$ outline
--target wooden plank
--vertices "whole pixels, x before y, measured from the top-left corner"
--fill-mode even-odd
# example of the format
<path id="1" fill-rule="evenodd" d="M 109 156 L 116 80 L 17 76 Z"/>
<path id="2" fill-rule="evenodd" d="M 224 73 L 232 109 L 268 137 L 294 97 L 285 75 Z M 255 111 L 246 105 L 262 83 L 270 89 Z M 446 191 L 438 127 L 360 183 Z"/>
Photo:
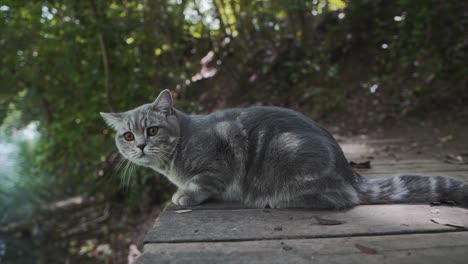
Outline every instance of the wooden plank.
<path id="1" fill-rule="evenodd" d="M 370 160 L 372 165 L 377 165 L 396 164 L 428 164 L 443 163 L 442 161 L 433 159 L 405 159 L 401 160 L 393 159 L 372 159 Z M 367 159 L 361 159 L 363 160 L 358 160 L 360 161 L 364 161 Z"/>
<path id="2" fill-rule="evenodd" d="M 243 209 L 218 211 L 214 210 L 195 210 L 188 213 L 180 214 L 173 211 L 165 211 L 159 217 L 145 239 L 145 243 L 152 243 L 198 241 L 229 241 L 298 238 L 334 237 L 353 236 L 417 233 L 428 232 L 436 232 L 459 231 L 460 229 L 431 222 L 434 217 L 463 226 L 468 226 L 468 210 L 461 208 L 440 206 L 436 208 L 425 205 L 369 205 L 367 206 L 358 206 L 352 209 L 344 211 L 319 211 L 300 209 Z M 316 219 L 317 216 L 324 219 L 343 221 L 345 223 L 338 225 L 320 225 Z M 438 214 L 431 212 L 434 208 L 440 210 Z"/>
<path id="3" fill-rule="evenodd" d="M 432 172 L 417 172 L 395 173 L 378 173 L 358 172 L 363 176 L 364 176 L 368 178 L 380 178 L 399 175 L 410 174 L 414 175 L 433 176 L 441 176 L 452 177 L 461 180 L 468 181 L 468 172 L 466 171 L 449 171 L 451 172 L 443 171 L 436 171 Z"/>
<path id="4" fill-rule="evenodd" d="M 420 171 L 424 172 L 425 171 L 468 171 L 468 165 L 459 165 L 443 163 L 425 164 L 398 164 L 376 165 L 371 163 L 372 168 L 366 169 L 359 169 L 359 171 L 377 172 L 396 173 L 394 172 Z"/>
<path id="5" fill-rule="evenodd" d="M 367 145 L 378 144 L 393 145 L 396 143 L 405 143 L 410 142 L 412 141 L 406 138 L 387 138 L 377 139 L 363 138 L 355 137 L 351 138 L 347 137 L 343 137 L 339 135 L 332 135 L 339 141 L 337 142 L 341 145 L 354 144 L 362 144 Z"/>
<path id="6" fill-rule="evenodd" d="M 428 169 L 424 170 L 413 170 L 415 171 L 408 170 L 394 171 L 390 172 L 380 171 L 373 171 L 365 172 L 363 173 L 374 174 L 378 174 L 393 175 L 397 174 L 400 175 L 404 174 L 427 175 L 427 174 L 434 175 L 443 176 L 458 175 L 464 177 L 468 175 L 468 171 L 464 170 L 441 170 L 437 169 L 431 170 Z"/>
<path id="7" fill-rule="evenodd" d="M 238 242 L 195 243 L 161 244 L 145 244 L 143 255 L 137 260 L 137 264 L 158 263 L 187 263 L 202 264 L 219 263 L 230 264 L 253 263 L 262 263 L 266 264 L 275 263 L 354 263 L 358 264 L 365 263 L 422 263 L 426 264 L 437 263 L 466 263 L 468 256 L 468 232 L 456 232 L 456 233 L 399 235 L 391 236 L 311 239 L 254 241 Z M 360 251 L 356 245 L 361 245 L 370 249 Z"/>
<path id="8" fill-rule="evenodd" d="M 463 164 L 459 164 L 439 163 L 441 162 L 435 163 L 428 163 L 402 164 L 398 163 L 392 164 L 372 164 L 372 162 L 371 161 L 371 165 L 375 165 L 370 169 L 374 168 L 382 170 L 386 170 L 386 171 L 395 169 L 402 170 L 407 169 L 414 170 L 425 169 L 429 169 L 434 170 L 432 169 L 447 170 L 451 171 L 456 170 L 468 170 L 468 165 Z"/>
<path id="9" fill-rule="evenodd" d="M 168 211 L 189 210 L 224 210 L 245 209 L 256 209 L 258 208 L 253 208 L 239 203 L 237 202 L 215 201 L 209 201 L 209 202 L 201 204 L 202 205 L 188 206 L 179 206 L 177 205 L 171 204 L 164 210 Z"/>
<path id="10" fill-rule="evenodd" d="M 468 179 L 468 164 L 453 164 L 443 163 L 439 161 L 431 160 L 424 160 L 420 161 L 414 160 L 416 161 L 389 163 L 377 163 L 371 162 L 372 168 L 368 169 L 357 169 L 358 172 L 366 177 L 375 178 L 405 174 L 412 174 L 428 176 L 447 176 L 456 178 L 467 181 Z"/>

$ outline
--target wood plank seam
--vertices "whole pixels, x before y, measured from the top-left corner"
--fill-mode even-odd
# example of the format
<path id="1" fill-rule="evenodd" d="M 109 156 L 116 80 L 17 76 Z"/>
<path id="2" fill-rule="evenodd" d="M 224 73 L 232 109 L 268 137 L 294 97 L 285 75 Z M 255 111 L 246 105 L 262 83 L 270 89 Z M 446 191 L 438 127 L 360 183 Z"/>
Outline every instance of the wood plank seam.
<path id="1" fill-rule="evenodd" d="M 358 233 L 337 234 L 317 235 L 312 235 L 288 237 L 280 237 L 282 236 L 266 238 L 250 239 L 243 238 L 239 239 L 234 238 L 226 239 L 200 240 L 183 239 L 175 240 L 144 241 L 144 245 L 151 244 L 170 244 L 193 243 L 212 243 L 235 242 L 264 241 L 285 240 L 313 239 L 339 238 L 366 237 L 393 236 L 403 235 L 424 234 L 452 233 L 457 232 L 468 232 L 468 228 L 454 228 L 450 230 L 445 229 L 421 230 L 411 231 L 407 232 L 401 231 L 386 232 L 376 233 L 364 233 L 366 232 Z"/>

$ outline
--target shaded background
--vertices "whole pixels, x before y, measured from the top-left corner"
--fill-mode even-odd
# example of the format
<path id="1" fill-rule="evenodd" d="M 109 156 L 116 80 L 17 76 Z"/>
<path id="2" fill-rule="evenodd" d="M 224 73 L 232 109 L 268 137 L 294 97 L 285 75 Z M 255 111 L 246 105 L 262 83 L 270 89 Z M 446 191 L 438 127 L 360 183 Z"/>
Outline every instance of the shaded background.
<path id="1" fill-rule="evenodd" d="M 403 120 L 423 120 L 435 118 L 443 124 L 465 120 L 468 115 L 467 63 L 468 39 L 466 32 L 468 17 L 466 1 L 408 0 L 314 0 L 298 1 L 199 0 L 37 1 L 3 0 L 0 5 L 0 123 L 0 263 L 61 263 L 90 262 L 125 263 L 129 243 L 140 245 L 145 230 L 171 195 L 173 188 L 155 172 L 129 166 L 116 152 L 112 133 L 100 119 L 99 112 L 123 111 L 151 101 L 163 89 L 173 90 L 177 108 L 192 113 L 206 113 L 220 108 L 255 105 L 274 105 L 292 108 L 326 124 L 333 124 L 336 133 L 353 134 L 395 124 Z"/>

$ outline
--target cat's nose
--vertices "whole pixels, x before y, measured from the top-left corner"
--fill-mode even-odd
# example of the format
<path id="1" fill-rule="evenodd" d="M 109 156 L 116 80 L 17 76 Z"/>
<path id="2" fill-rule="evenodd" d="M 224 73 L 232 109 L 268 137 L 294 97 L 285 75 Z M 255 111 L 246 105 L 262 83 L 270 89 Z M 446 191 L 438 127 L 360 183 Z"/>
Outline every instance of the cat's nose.
<path id="1" fill-rule="evenodd" d="M 143 150 L 146 146 L 146 144 L 140 144 L 136 146 L 143 151 Z"/>

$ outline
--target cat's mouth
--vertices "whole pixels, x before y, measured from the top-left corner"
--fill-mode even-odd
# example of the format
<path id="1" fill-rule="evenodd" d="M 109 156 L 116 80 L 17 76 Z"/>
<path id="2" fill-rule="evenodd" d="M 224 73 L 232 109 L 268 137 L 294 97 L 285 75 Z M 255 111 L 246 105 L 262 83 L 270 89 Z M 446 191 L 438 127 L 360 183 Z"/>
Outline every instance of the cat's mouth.
<path id="1" fill-rule="evenodd" d="M 147 154 L 143 153 L 140 154 L 132 159 L 132 161 L 136 163 L 141 165 L 145 165 L 149 163 L 150 161 L 149 156 Z"/>
<path id="2" fill-rule="evenodd" d="M 145 158 L 148 156 L 145 152 L 144 154 L 144 151 L 141 151 L 136 157 L 138 159 Z"/>
<path id="3" fill-rule="evenodd" d="M 147 159 L 148 155 L 142 151 L 138 152 L 140 153 L 134 153 L 134 154 L 130 156 L 130 160 L 131 159 L 137 162 L 138 161 L 142 161 Z"/>
<path id="4" fill-rule="evenodd" d="M 130 157 L 130 160 L 135 163 L 140 165 L 147 166 L 150 164 L 152 164 L 154 161 L 153 153 L 146 151 L 139 151 L 138 153 L 134 153 L 133 156 Z"/>

